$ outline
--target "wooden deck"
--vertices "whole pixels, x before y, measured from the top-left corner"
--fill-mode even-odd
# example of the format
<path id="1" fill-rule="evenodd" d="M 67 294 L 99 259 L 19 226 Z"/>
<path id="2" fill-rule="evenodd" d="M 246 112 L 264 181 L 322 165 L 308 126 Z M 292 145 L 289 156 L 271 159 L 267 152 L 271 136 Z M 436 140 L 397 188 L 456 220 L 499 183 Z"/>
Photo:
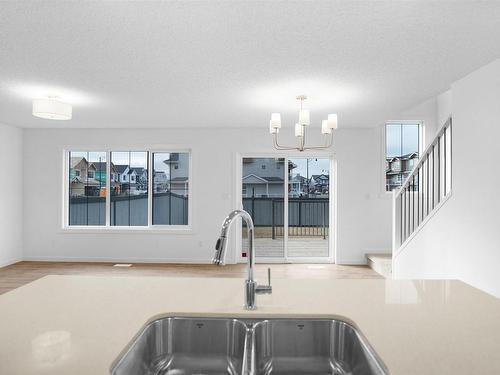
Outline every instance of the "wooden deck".
<path id="1" fill-rule="evenodd" d="M 315 258 L 328 257 L 329 253 L 328 248 L 329 238 L 323 239 L 323 237 L 300 237 L 290 236 L 288 240 L 288 257 L 309 258 Z M 284 238 L 277 238 L 273 240 L 272 238 L 255 238 L 255 244 L 257 257 L 265 258 L 266 257 L 275 257 L 279 258 L 284 256 Z M 248 243 L 245 239 L 243 242 L 243 251 L 247 251 L 248 247 Z"/>

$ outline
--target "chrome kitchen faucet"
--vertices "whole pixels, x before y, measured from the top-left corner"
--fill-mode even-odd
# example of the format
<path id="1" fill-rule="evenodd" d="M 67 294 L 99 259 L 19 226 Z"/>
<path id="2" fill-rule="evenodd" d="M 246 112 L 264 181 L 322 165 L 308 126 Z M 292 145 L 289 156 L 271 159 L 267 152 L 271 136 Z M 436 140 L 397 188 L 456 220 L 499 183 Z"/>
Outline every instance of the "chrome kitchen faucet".
<path id="1" fill-rule="evenodd" d="M 254 277 L 255 254 L 254 241 L 254 225 L 251 216 L 245 210 L 234 210 L 226 217 L 222 225 L 221 233 L 215 247 L 215 253 L 212 263 L 221 266 L 225 265 L 225 257 L 228 237 L 228 233 L 232 223 L 237 217 L 241 217 L 246 222 L 248 235 L 249 247 L 247 266 L 247 278 L 245 281 L 245 309 L 252 310 L 256 309 L 255 296 L 257 294 L 272 294 L 271 277 L 271 272 L 269 267 L 268 272 L 268 285 L 258 285 Z"/>

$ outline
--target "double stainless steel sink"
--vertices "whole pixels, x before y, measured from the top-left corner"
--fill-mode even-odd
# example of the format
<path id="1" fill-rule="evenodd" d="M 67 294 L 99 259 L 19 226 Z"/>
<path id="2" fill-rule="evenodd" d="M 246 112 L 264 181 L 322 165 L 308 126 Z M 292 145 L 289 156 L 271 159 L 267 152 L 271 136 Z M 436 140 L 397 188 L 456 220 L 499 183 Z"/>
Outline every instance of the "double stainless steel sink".
<path id="1" fill-rule="evenodd" d="M 156 320 L 147 325 L 115 363 L 111 371 L 112 375 L 217 375 L 221 374 L 240 375 L 279 375 L 283 374 L 336 375 L 387 375 L 388 370 L 360 332 L 353 326 L 341 320 L 311 319 L 274 319 L 258 320 L 250 319 L 169 317 Z"/>

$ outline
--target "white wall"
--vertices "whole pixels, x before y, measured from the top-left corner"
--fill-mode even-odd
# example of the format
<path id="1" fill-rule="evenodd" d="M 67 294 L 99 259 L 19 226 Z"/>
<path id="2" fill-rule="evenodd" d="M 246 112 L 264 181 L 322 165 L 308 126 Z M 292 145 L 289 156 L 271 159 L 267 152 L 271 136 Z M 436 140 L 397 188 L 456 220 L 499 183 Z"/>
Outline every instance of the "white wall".
<path id="1" fill-rule="evenodd" d="M 497 162 L 500 136 L 500 59 L 453 83 L 450 96 L 447 100 L 453 113 L 452 143 L 453 157 L 453 192 L 450 198 L 413 239 L 395 258 L 393 263 L 395 276 L 401 278 L 457 278 L 500 297 L 500 207 L 500 200 L 497 190 L 500 185 L 500 175 Z"/>
<path id="2" fill-rule="evenodd" d="M 435 134 L 438 127 L 437 114 L 438 111 L 437 106 L 437 99 L 433 97 L 413 107 L 402 112 L 399 116 L 398 120 L 414 120 L 421 121 L 424 123 L 423 142 L 424 140 L 423 148 L 424 150 L 432 140 Z"/>
<path id="3" fill-rule="evenodd" d="M 24 175 L 26 183 L 24 189 L 24 255 L 26 259 L 47 260 L 167 261 L 174 262 L 208 262 L 212 257 L 214 244 L 223 219 L 236 203 L 236 153 L 261 153 L 278 154 L 272 149 L 269 135 L 264 126 L 262 129 L 216 129 L 212 130 L 184 129 L 145 129 L 141 130 L 93 129 L 25 129 L 24 134 Z M 194 208 L 193 223 L 193 232 L 188 234 L 162 233 L 69 232 L 61 230 L 62 217 L 62 180 L 63 150 L 68 147 L 83 150 L 87 146 L 126 150 L 157 145 L 192 148 L 193 177 L 191 199 Z M 338 216 L 340 220 L 338 234 L 338 261 L 342 263 L 365 263 L 364 253 L 368 249 L 390 249 L 391 200 L 381 189 L 380 179 L 382 168 L 379 129 L 351 129 L 336 132 L 335 148 L 338 168 Z M 310 134 L 319 134 L 319 128 L 310 128 Z M 308 141 L 320 142 L 319 137 L 311 136 Z M 282 133 L 292 133 L 292 129 L 283 129 Z"/>
<path id="4" fill-rule="evenodd" d="M 0 160 L 3 167 L 3 177 L 0 186 L 0 267 L 19 261 L 22 257 L 22 238 L 23 234 L 22 225 L 22 218 L 23 204 L 22 200 L 23 182 L 22 148 L 23 144 L 23 133 L 21 129 L 0 124 Z"/>
<path id="5" fill-rule="evenodd" d="M 416 120 L 424 122 L 424 142 L 423 146 L 424 149 L 434 140 L 436 133 L 447 120 L 451 114 L 451 90 L 448 90 L 436 96 L 426 100 L 413 107 L 402 112 L 397 116 L 396 120 Z"/>
<path id="6" fill-rule="evenodd" d="M 437 96 L 436 100 L 437 104 L 437 127 L 440 128 L 448 119 L 452 114 L 452 93 L 451 89 Z"/>

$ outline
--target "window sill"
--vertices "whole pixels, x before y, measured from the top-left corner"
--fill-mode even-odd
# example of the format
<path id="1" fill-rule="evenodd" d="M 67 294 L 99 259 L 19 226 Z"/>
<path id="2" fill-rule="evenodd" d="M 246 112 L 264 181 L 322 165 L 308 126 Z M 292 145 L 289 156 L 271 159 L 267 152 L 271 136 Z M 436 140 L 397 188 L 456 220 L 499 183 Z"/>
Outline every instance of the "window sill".
<path id="1" fill-rule="evenodd" d="M 187 226 L 163 226 L 145 227 L 139 226 L 135 227 L 121 226 L 112 227 L 88 226 L 70 226 L 61 228 L 58 233 L 63 234 L 135 234 L 157 234 L 190 235 L 194 234 L 193 227 L 189 225 Z"/>

